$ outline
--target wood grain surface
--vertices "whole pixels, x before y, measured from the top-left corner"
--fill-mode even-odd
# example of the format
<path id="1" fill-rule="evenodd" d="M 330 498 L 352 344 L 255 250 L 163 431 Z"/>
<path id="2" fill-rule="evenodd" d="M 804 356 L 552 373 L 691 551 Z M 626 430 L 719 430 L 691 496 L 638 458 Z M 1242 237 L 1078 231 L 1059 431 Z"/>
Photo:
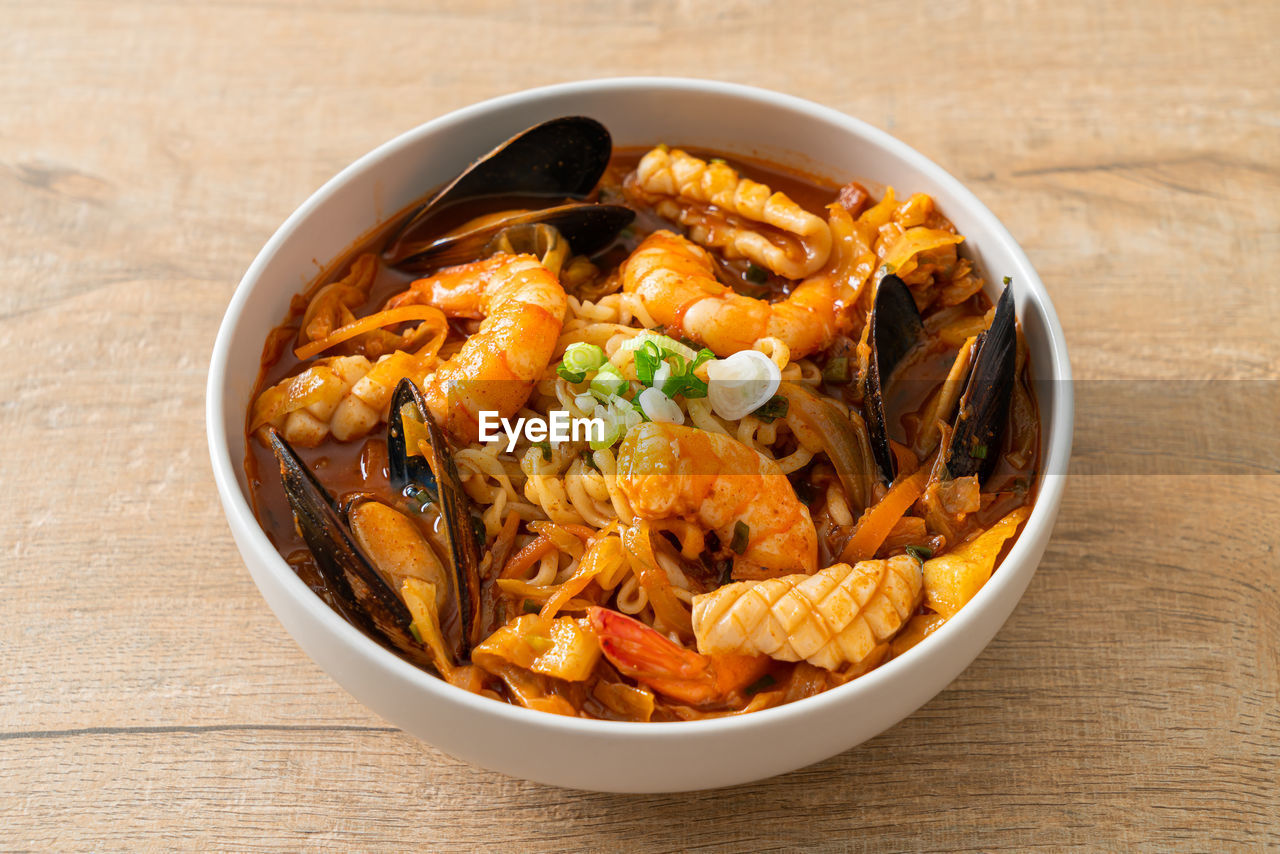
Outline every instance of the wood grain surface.
<path id="1" fill-rule="evenodd" d="M 1274 3 L 1055 2 L 675 3 L 317 2 L 0 2 L 0 346 L 0 849 L 716 850 L 1273 849 L 1280 847 L 1280 453 L 1275 435 L 1280 384 L 1280 6 Z M 873 741 L 813 767 L 755 785 L 698 794 L 634 797 L 564 791 L 510 779 L 460 763 L 399 733 L 347 696 L 302 654 L 265 607 L 238 558 L 214 493 L 203 429 L 204 376 L 215 331 L 235 284 L 260 246 L 300 200 L 350 160 L 420 121 L 489 96 L 556 81 L 636 73 L 683 74 L 756 84 L 814 99 L 888 129 L 964 180 L 1012 230 L 1039 269 L 1062 317 L 1079 383 L 1074 466 L 1054 539 L 1022 604 L 982 657 L 925 708 Z"/>

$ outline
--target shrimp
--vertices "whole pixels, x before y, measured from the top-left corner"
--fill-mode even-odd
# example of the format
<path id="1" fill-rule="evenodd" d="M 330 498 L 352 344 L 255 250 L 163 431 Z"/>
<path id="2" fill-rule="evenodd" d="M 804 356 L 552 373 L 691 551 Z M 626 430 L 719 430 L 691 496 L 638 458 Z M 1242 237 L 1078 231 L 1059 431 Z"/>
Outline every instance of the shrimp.
<path id="1" fill-rule="evenodd" d="M 828 347 L 837 332 L 842 301 L 835 279 L 824 275 L 814 276 L 797 286 L 786 299 L 772 303 L 738 294 L 716 280 L 715 263 L 708 252 L 694 243 L 667 230 L 649 234 L 622 266 L 623 289 L 637 296 L 656 322 L 705 345 L 721 357 L 751 348 L 763 338 L 780 338 L 790 349 L 793 358 L 800 358 Z"/>
<path id="2" fill-rule="evenodd" d="M 793 572 L 812 573 L 817 567 L 817 533 L 806 506 L 798 498 L 778 464 L 731 437 L 694 428 L 648 421 L 627 432 L 617 456 L 618 485 L 639 517 L 646 519 L 687 518 L 715 531 L 722 544 L 739 550 L 739 560 L 773 575 Z M 740 524 L 746 527 L 745 545 L 741 541 Z M 735 564 L 735 571 L 746 569 Z"/>
<path id="3" fill-rule="evenodd" d="M 673 699 L 698 706 L 724 701 L 761 678 L 770 660 L 764 655 L 702 654 L 681 646 L 642 622 L 612 610 L 594 606 L 588 608 L 588 619 L 599 641 L 602 652 L 619 672 Z"/>
<path id="4" fill-rule="evenodd" d="M 496 411 L 500 417 L 511 417 L 522 407 L 551 360 L 567 307 L 567 297 L 557 278 L 532 255 L 502 253 L 477 262 L 449 268 L 413 283 L 408 290 L 389 300 L 387 308 L 418 303 L 433 305 L 452 318 L 484 319 L 479 328 L 448 361 L 439 366 L 423 385 L 424 397 L 434 419 L 457 438 L 473 443 L 478 437 L 480 411 Z"/>
<path id="5" fill-rule="evenodd" d="M 726 258 L 746 258 L 787 278 L 800 279 L 816 272 L 826 263 L 832 244 L 831 230 L 823 219 L 808 212 L 783 193 L 742 177 L 722 160 L 703 161 L 683 151 L 660 146 L 645 154 L 624 189 L 635 201 L 652 206 L 657 213 L 688 228 L 695 242 L 722 250 Z M 762 232 L 748 226 L 762 225 Z"/>
<path id="6" fill-rule="evenodd" d="M 837 564 L 811 575 L 793 575 L 753 582 L 733 583 L 693 597 L 693 629 L 699 651 L 705 654 L 763 654 L 781 661 L 805 661 L 828 670 L 874 662 L 911 617 L 922 599 L 923 577 L 921 562 L 912 556 L 904 555 L 886 559 Z"/>

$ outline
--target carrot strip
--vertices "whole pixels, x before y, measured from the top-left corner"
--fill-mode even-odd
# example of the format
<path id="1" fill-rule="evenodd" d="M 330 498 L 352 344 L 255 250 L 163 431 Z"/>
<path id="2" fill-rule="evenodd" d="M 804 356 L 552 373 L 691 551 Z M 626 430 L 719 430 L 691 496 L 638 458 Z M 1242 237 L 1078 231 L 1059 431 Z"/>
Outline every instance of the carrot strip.
<path id="1" fill-rule="evenodd" d="M 607 537 L 594 542 L 582 559 L 576 572 L 560 586 L 556 591 L 544 604 L 540 612 L 542 618 L 551 619 L 573 597 L 580 593 L 599 575 L 607 569 L 612 569 L 623 560 L 621 541 L 614 537 Z"/>
<path id="2" fill-rule="evenodd" d="M 589 541 L 596 536 L 597 530 L 584 525 L 572 524 L 560 524 L 559 527 L 565 530 L 583 540 L 584 542 Z"/>
<path id="3" fill-rule="evenodd" d="M 503 569 L 500 577 L 505 578 L 518 577 L 539 560 L 556 549 L 555 543 L 549 538 L 541 535 L 518 551 L 510 560 Z"/>
<path id="4" fill-rule="evenodd" d="M 339 328 L 320 340 L 311 342 L 295 350 L 295 356 L 299 359 L 308 359 L 338 344 L 373 330 L 398 323 L 410 321 L 435 321 L 441 331 L 447 330 L 447 320 L 442 312 L 435 307 L 424 305 L 406 305 L 375 313 Z"/>
<path id="5" fill-rule="evenodd" d="M 897 466 L 896 470 L 900 472 L 906 470 L 915 470 L 919 465 L 919 460 L 912 449 L 891 439 L 890 444 L 891 450 L 894 455 Z"/>
<path id="6" fill-rule="evenodd" d="M 898 521 L 921 496 L 928 481 L 931 467 L 923 466 L 907 477 L 896 482 L 880 501 L 866 511 L 858 521 L 853 533 L 842 551 L 841 560 L 848 563 L 871 559 L 891 532 Z"/>

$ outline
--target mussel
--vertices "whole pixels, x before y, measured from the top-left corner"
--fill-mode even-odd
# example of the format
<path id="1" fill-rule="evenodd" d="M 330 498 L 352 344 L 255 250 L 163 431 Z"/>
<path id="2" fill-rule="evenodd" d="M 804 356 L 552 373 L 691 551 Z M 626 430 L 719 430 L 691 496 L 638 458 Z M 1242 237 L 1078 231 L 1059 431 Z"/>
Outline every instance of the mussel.
<path id="1" fill-rule="evenodd" d="M 435 667 L 430 654 L 411 634 L 412 617 L 404 604 L 359 549 L 342 513 L 330 495 L 276 430 L 268 427 L 268 441 L 279 463 L 283 486 L 298 527 L 339 610 L 348 620 L 374 638 L 390 646 L 419 667 Z"/>
<path id="2" fill-rule="evenodd" d="M 1007 285 L 1000 298 L 990 327 L 978 336 L 967 383 L 959 404 L 952 431 L 942 451 L 943 459 L 952 478 L 978 475 L 979 483 L 984 482 L 992 473 L 1000 453 L 1015 381 L 1017 344 L 1016 315 L 1012 291 Z"/>
<path id="3" fill-rule="evenodd" d="M 450 656 L 455 664 L 464 661 L 479 638 L 479 575 L 480 549 L 470 503 L 462 487 L 443 432 L 434 424 L 413 382 L 406 378 L 396 387 L 387 429 L 388 465 L 392 488 L 403 501 L 400 510 L 383 504 L 374 496 L 359 492 L 338 504 L 277 431 L 268 429 L 268 441 L 279 463 L 283 487 L 297 524 L 323 578 L 341 612 L 351 622 L 419 666 L 442 669 L 428 648 L 412 630 L 413 617 L 387 579 L 392 569 L 375 558 L 376 541 L 354 527 L 381 519 L 398 519 L 413 529 L 409 516 L 435 504 L 448 551 L 447 560 L 440 561 L 423 538 L 420 548 L 426 549 L 425 562 L 437 568 L 433 580 L 443 599 L 451 592 L 458 609 L 460 629 Z M 406 436 L 405 418 L 417 424 L 412 448 Z"/>
<path id="4" fill-rule="evenodd" d="M 896 475 L 896 461 L 889 442 L 884 399 L 885 388 L 895 369 L 907 354 L 925 339 L 925 330 L 919 311 L 907 286 L 898 276 L 890 274 L 883 277 L 877 288 L 869 321 L 868 340 L 870 351 L 867 371 L 863 378 L 863 392 L 865 419 L 876 464 L 887 480 L 892 481 Z"/>
<path id="5" fill-rule="evenodd" d="M 971 349 L 962 348 L 931 410 L 931 415 L 953 426 L 943 441 L 941 456 L 950 477 L 977 475 L 980 483 L 988 479 L 998 459 L 1005 431 L 1009 404 L 1015 382 L 1017 337 L 1015 308 L 1011 289 L 1007 285 L 998 301 L 991 326 L 978 336 Z M 869 366 L 862 379 L 865 417 L 872 450 L 878 468 L 887 481 L 895 479 L 897 468 L 888 433 L 885 396 L 896 368 L 926 337 L 924 324 L 907 285 L 892 273 L 878 283 L 868 330 Z M 954 388 L 955 393 L 948 397 L 948 388 Z"/>
<path id="6" fill-rule="evenodd" d="M 462 485 L 444 432 L 434 423 L 418 388 L 410 378 L 403 378 L 393 393 L 387 432 L 389 475 L 391 487 L 411 502 L 436 504 L 454 573 L 453 579 L 463 631 L 464 654 L 479 641 L 480 619 L 480 587 L 478 569 L 481 558 L 476 519 L 470 500 Z M 412 448 L 406 433 L 406 422 L 414 422 L 427 437 Z M 423 451 L 422 458 L 414 452 Z"/>
<path id="7" fill-rule="evenodd" d="M 391 265 L 411 272 L 422 271 L 475 258 L 478 250 L 506 226 L 544 222 L 558 229 L 578 253 L 590 255 L 608 245 L 635 215 L 630 209 L 615 205 L 581 203 L 592 191 L 607 166 L 613 148 L 610 133 L 601 123 L 588 117 L 568 116 L 547 121 L 519 133 L 483 156 L 428 201 L 411 212 L 389 240 L 383 255 Z M 426 226 L 442 212 L 456 204 L 498 198 L 508 208 L 512 200 L 526 200 L 531 208 L 558 201 L 553 207 L 499 211 L 482 218 L 460 232 L 421 238 Z"/>

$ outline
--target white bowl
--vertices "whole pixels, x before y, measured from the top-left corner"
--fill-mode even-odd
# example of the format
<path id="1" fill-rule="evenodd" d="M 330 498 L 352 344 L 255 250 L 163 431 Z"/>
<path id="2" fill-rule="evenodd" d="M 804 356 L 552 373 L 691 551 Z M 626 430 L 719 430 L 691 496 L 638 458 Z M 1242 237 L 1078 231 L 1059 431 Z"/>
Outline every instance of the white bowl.
<path id="1" fill-rule="evenodd" d="M 497 98 L 427 122 L 370 152 L 329 181 L 291 215 L 261 250 L 233 295 L 214 346 L 207 389 L 208 438 L 217 488 L 239 551 L 268 604 L 299 645 L 342 686 L 386 720 L 453 756 L 500 772 L 554 785 L 617 792 L 664 792 L 728 786 L 783 773 L 832 756 L 877 735 L 928 701 L 974 660 L 1012 612 L 1038 565 L 1059 508 L 1071 442 L 1073 411 L 1069 364 L 1060 323 L 1038 276 L 1010 234 L 981 202 L 943 169 L 882 131 L 820 105 L 764 90 L 710 81 L 660 78 L 627 78 L 556 85 Z M 665 141 L 769 158 L 841 180 L 857 178 L 909 192 L 927 191 L 966 237 L 965 248 L 985 273 L 993 297 L 1003 276 L 1012 276 L 1017 308 L 1031 353 L 1042 421 L 1042 477 L 1034 510 L 1011 552 L 977 596 L 937 633 L 901 657 L 840 688 L 785 706 L 736 717 L 691 722 L 639 724 L 567 718 L 503 704 L 459 690 L 401 660 L 353 628 L 306 587 L 271 545 L 251 512 L 243 469 L 245 417 L 264 339 L 286 313 L 290 298 L 359 236 L 461 170 L 480 153 L 527 126 L 564 114 L 586 114 L 605 122 L 619 145 L 646 145 Z"/>

